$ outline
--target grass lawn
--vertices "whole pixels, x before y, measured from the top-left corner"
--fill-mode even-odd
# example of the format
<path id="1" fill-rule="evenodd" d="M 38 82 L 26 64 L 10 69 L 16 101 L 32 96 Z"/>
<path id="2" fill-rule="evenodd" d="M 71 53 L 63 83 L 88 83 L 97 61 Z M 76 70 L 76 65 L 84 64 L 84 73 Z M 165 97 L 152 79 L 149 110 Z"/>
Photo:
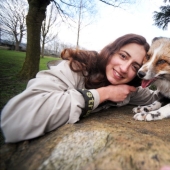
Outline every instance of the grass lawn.
<path id="1" fill-rule="evenodd" d="M 26 54 L 25 52 L 21 52 L 8 50 L 4 50 L 0 49 L 0 111 L 9 99 L 23 91 L 25 89 L 27 82 L 28 81 L 22 81 L 18 80 L 16 76 L 19 71 L 21 70 Z M 39 65 L 40 70 L 44 70 L 47 69 L 47 62 L 53 60 L 57 60 L 57 58 L 51 57 L 45 57 L 40 59 L 40 67 Z"/>

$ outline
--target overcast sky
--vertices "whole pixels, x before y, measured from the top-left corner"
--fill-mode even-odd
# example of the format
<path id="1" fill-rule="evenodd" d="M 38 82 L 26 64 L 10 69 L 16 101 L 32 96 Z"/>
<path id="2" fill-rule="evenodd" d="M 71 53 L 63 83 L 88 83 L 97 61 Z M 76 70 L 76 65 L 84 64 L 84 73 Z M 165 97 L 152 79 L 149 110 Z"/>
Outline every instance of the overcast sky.
<path id="1" fill-rule="evenodd" d="M 154 25 L 153 18 L 153 11 L 160 11 L 159 8 L 162 5 L 164 5 L 163 0 L 141 0 L 137 4 L 131 5 L 126 9 L 114 8 L 110 6 L 104 4 L 100 2 L 98 7 L 98 11 L 97 19 L 93 23 L 86 27 L 81 31 L 80 38 L 80 46 L 81 46 L 89 50 L 95 50 L 99 51 L 106 45 L 111 42 L 118 37 L 130 33 L 134 33 L 142 35 L 147 39 L 148 43 L 151 43 L 152 38 L 161 36 L 170 37 L 170 23 L 168 29 L 169 30 L 163 30 L 158 28 Z M 59 38 L 66 44 L 70 43 L 71 44 L 76 45 L 76 30 L 72 29 L 68 29 L 68 27 L 63 27 L 59 34 Z"/>

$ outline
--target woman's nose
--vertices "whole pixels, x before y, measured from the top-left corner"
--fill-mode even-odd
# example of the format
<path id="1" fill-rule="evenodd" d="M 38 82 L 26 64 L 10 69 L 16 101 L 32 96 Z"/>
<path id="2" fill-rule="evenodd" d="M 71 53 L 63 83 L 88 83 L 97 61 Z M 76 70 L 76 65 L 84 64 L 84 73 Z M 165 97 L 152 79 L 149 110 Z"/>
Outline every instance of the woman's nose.
<path id="1" fill-rule="evenodd" d="M 127 73 L 129 66 L 129 64 L 127 62 L 126 64 L 122 64 L 120 68 L 122 72 L 123 73 Z"/>

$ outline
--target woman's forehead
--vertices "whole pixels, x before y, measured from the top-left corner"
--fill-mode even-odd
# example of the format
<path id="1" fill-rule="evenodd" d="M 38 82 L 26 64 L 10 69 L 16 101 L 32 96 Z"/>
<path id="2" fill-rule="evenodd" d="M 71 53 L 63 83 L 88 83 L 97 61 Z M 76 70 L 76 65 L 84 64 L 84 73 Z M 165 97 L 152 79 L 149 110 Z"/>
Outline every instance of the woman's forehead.
<path id="1" fill-rule="evenodd" d="M 143 46 L 138 44 L 132 43 L 130 44 L 128 44 L 124 46 L 121 48 L 120 47 L 120 51 L 125 51 L 130 54 L 133 55 L 133 54 L 138 55 L 145 56 L 146 54 L 146 52 Z"/>
<path id="2" fill-rule="evenodd" d="M 122 47 L 120 50 L 121 51 L 125 53 L 131 57 L 131 58 L 139 63 L 142 63 L 143 60 L 146 55 L 146 52 L 143 46 L 138 44 L 132 43 L 130 44 L 128 44 Z"/>

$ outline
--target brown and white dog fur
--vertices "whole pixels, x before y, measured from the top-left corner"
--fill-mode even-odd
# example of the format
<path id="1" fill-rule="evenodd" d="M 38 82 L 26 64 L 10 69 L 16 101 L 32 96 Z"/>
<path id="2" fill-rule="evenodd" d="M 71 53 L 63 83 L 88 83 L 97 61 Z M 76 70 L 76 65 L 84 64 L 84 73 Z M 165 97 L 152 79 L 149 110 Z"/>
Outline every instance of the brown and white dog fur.
<path id="1" fill-rule="evenodd" d="M 146 106 L 139 106 L 133 109 L 134 114 L 135 112 L 134 119 L 137 120 L 146 120 L 144 121 L 160 120 L 164 118 L 170 117 L 170 38 L 165 38 L 161 37 L 159 38 L 154 38 L 153 40 L 150 48 L 145 59 L 144 58 L 144 63 L 142 67 L 140 68 L 138 72 L 138 76 L 143 79 L 142 82 L 142 87 L 144 88 L 152 84 L 156 85 L 158 91 L 164 96 L 161 100 L 157 101 L 156 101 L 150 105 Z"/>

